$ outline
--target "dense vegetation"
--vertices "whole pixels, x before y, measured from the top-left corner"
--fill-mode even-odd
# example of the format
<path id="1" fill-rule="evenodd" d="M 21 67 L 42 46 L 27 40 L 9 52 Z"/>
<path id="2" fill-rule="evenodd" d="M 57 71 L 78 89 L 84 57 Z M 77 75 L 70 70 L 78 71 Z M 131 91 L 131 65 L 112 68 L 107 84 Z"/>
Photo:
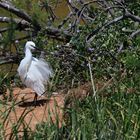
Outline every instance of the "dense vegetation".
<path id="1" fill-rule="evenodd" d="M 135 140 L 140 138 L 140 65 L 140 4 L 139 0 L 129 1 L 130 0 L 94 1 L 85 2 L 85 0 L 60 2 L 56 0 L 50 1 L 44 0 L 35 2 L 31 2 L 31 0 L 22 1 L 14 0 L 11 2 L 2 0 L 0 3 L 0 9 L 3 13 L 2 17 L 0 17 L 1 26 L 0 31 L 0 68 L 0 93 L 4 95 L 5 89 L 10 89 L 11 93 L 10 97 L 6 98 L 5 101 L 0 101 L 0 109 L 12 98 L 12 91 L 11 82 L 18 86 L 21 85 L 16 74 L 12 68 L 12 73 L 6 72 L 2 72 L 2 69 L 10 65 L 18 64 L 23 56 L 23 45 L 26 40 L 32 40 L 36 42 L 37 46 L 41 46 L 45 51 L 47 55 L 47 59 L 51 64 L 55 73 L 51 81 L 53 85 L 51 91 L 56 91 L 62 89 L 69 89 L 90 82 L 92 90 L 85 98 L 81 100 L 73 99 L 70 104 L 65 106 L 64 111 L 64 120 L 60 129 L 58 119 L 56 125 L 50 121 L 37 125 L 35 132 L 30 132 L 28 127 L 24 127 L 23 139 L 42 139 L 59 140 L 63 139 L 70 140 L 72 139 L 85 140 L 97 139 L 102 140 L 124 140 Z M 13 133 L 11 137 L 12 138 L 18 139 L 18 132 L 19 126 L 23 121 L 22 117 L 17 123 L 13 125 Z M 62 4 L 68 8 L 64 15 L 60 19 L 61 12 L 57 15 L 58 8 Z M 4 122 L 0 122 L 0 126 L 1 140 L 4 136 Z M 9 109 L 5 114 L 0 114 L 1 118 L 2 117 L 6 120 Z M 9 4 L 12 10 L 4 8 L 4 4 Z M 98 88 L 98 84 L 104 85 L 101 89 Z M 16 9 L 25 9 L 22 11 L 16 11 Z M 13 102 L 12 110 L 16 104 Z"/>

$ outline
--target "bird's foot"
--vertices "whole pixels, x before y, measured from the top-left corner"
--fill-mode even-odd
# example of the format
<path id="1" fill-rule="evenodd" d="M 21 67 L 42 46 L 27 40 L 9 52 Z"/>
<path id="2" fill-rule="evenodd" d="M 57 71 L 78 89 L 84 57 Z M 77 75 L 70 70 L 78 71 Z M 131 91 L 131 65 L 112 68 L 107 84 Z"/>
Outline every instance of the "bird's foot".
<path id="1" fill-rule="evenodd" d="M 35 108 L 37 105 L 37 98 L 38 96 L 35 92 L 34 100 L 33 100 Z"/>

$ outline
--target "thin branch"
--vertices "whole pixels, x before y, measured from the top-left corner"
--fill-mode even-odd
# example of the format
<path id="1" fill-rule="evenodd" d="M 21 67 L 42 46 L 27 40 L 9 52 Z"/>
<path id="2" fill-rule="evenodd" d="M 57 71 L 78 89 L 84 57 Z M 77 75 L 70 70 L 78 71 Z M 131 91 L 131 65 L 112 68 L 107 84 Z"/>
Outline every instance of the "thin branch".
<path id="1" fill-rule="evenodd" d="M 43 34 L 56 39 L 62 41 L 69 41 L 73 35 L 68 32 L 69 31 L 62 30 L 55 28 L 49 27 L 45 27 L 47 28 L 42 31 L 43 33 Z"/>
<path id="2" fill-rule="evenodd" d="M 136 16 L 132 14 L 126 9 L 125 11 L 125 15 L 126 17 L 131 19 L 136 22 L 139 22 L 140 24 L 140 17 L 138 16 Z"/>
<path id="3" fill-rule="evenodd" d="M 10 29 L 7 27 L 0 29 L 0 33 L 2 33 L 8 31 Z"/>
<path id="4" fill-rule="evenodd" d="M 16 18 L 2 17 L 0 17 L 0 22 L 10 23 L 13 22 L 23 27 L 24 25 L 24 29 L 26 27 L 30 27 L 30 23 L 24 20 Z"/>
<path id="5" fill-rule="evenodd" d="M 29 25 L 29 22 L 26 21 L 21 19 L 15 18 L 4 17 L 0 17 L 0 22 L 7 22 L 8 23 L 12 21 L 13 22 L 18 23 L 16 24 L 20 23 L 26 25 L 30 26 Z"/>
<path id="6" fill-rule="evenodd" d="M 86 41 L 88 43 L 89 43 L 94 39 L 94 35 L 98 33 L 98 32 L 103 30 L 111 25 L 116 23 L 124 19 L 126 17 L 122 16 L 120 16 L 114 19 L 109 22 L 108 22 L 103 25 L 99 27 L 94 30 L 93 31 L 90 35 L 87 36 Z"/>
<path id="7" fill-rule="evenodd" d="M 23 19 L 29 22 L 29 23 L 33 23 L 32 24 L 36 29 L 40 30 L 41 26 L 40 28 L 39 22 L 38 24 L 36 20 L 36 22 L 32 20 L 32 19 L 27 13 L 23 11 L 18 9 L 11 4 L 9 4 L 5 2 L 0 1 L 2 2 L 0 2 L 0 7 L 14 14 L 22 19 Z"/>
<path id="8" fill-rule="evenodd" d="M 14 29 L 15 30 L 21 30 L 19 31 L 24 30 L 24 32 L 26 28 L 30 29 L 32 27 L 28 21 L 27 23 L 27 21 L 16 18 L 2 17 L 0 17 L 0 22 L 3 23 L 1 22 L 6 23 L 14 23 L 15 24 Z M 12 29 L 9 27 L 4 27 L 0 29 L 0 33 L 6 32 L 7 31 Z"/>
<path id="9" fill-rule="evenodd" d="M 18 9 L 12 5 L 4 2 L 0 2 L 0 7 L 13 13 L 19 17 L 24 19 L 29 22 L 32 22 L 32 20 L 30 16 L 26 13 L 23 11 Z"/>
<path id="10" fill-rule="evenodd" d="M 111 7 L 111 4 L 105 0 L 103 2 L 106 8 L 109 8 L 108 9 L 109 12 L 112 17 L 114 16 L 114 12 L 112 8 L 111 10 L 109 7 Z"/>
<path id="11" fill-rule="evenodd" d="M 75 14 L 71 12 L 70 12 L 64 20 L 58 25 L 58 29 L 62 28 L 67 22 L 69 19 L 70 21 L 70 18 Z"/>
<path id="12" fill-rule="evenodd" d="M 130 35 L 130 38 L 133 38 L 137 36 L 138 35 L 140 35 L 140 29 L 139 29 L 135 31 Z"/>
<path id="13" fill-rule="evenodd" d="M 97 100 L 97 94 L 95 86 L 95 84 L 92 71 L 90 62 L 90 58 L 88 64 L 90 74 L 92 87 L 93 91 L 93 96 L 95 100 L 96 103 Z"/>
<path id="14" fill-rule="evenodd" d="M 19 56 L 15 55 L 11 55 L 13 56 L 9 56 L 1 57 L 0 60 L 0 65 L 14 63 L 18 63 L 19 61 Z"/>

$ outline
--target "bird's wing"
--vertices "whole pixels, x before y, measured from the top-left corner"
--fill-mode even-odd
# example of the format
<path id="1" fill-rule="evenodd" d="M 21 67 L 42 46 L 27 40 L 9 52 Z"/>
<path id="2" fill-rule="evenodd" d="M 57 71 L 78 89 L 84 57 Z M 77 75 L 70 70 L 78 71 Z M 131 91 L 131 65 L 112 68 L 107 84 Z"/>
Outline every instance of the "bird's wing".
<path id="1" fill-rule="evenodd" d="M 39 70 L 36 68 L 37 62 L 39 60 L 35 59 L 34 59 L 31 64 L 29 68 L 26 76 L 24 80 L 24 83 L 27 87 L 32 88 L 40 97 L 45 91 L 45 87 L 43 81 L 43 77 Z"/>
<path id="2" fill-rule="evenodd" d="M 48 81 L 49 79 L 53 74 L 52 68 L 50 67 L 48 63 L 42 60 L 38 60 L 36 67 L 37 67 L 37 68 L 40 72 L 44 78 L 45 81 Z"/>
<path id="3" fill-rule="evenodd" d="M 43 83 L 41 83 L 43 82 L 39 80 L 35 80 L 35 78 L 33 82 L 32 75 L 30 75 L 26 77 L 28 78 L 25 79 L 25 82 L 26 86 L 34 90 L 39 96 L 43 95 L 45 91 L 45 87 Z"/>
<path id="4" fill-rule="evenodd" d="M 42 95 L 45 91 L 45 86 L 47 83 L 49 79 L 50 75 L 52 75 L 52 70 L 50 69 L 48 64 L 44 61 L 39 60 L 35 58 L 33 58 L 32 62 L 29 68 L 25 79 L 24 82 L 26 86 L 32 88 L 38 95 Z"/>
<path id="5" fill-rule="evenodd" d="M 37 68 L 38 63 L 38 59 L 34 58 L 36 59 L 33 59 L 27 73 L 27 77 L 29 77 L 33 82 L 38 81 L 38 80 L 43 81 L 44 78 L 43 77 L 41 73 Z"/>
<path id="6" fill-rule="evenodd" d="M 24 83 L 24 80 L 28 71 L 29 65 L 26 65 L 29 63 L 25 63 L 25 59 L 23 59 L 20 63 L 20 64 L 17 70 L 20 77 L 23 83 Z"/>

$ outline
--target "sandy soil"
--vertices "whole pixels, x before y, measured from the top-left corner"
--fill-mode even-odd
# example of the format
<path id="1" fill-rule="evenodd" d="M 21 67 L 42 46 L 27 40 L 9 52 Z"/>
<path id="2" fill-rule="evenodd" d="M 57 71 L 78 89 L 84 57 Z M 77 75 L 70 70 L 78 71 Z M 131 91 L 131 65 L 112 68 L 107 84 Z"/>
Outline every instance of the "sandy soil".
<path id="1" fill-rule="evenodd" d="M 11 109 L 12 105 L 12 102 L 8 102 L 8 104 L 6 105 L 4 105 L 4 107 L 0 109 L 1 110 L 1 114 L 7 110 L 8 110 L 7 118 L 5 122 L 4 119 L 6 117 L 1 116 L 0 122 L 1 120 L 3 124 L 4 122 L 5 132 L 5 136 L 7 136 L 7 137 L 11 135 L 12 131 L 11 129 L 14 124 L 19 124 L 20 128 L 19 130 L 22 131 L 22 127 L 25 127 L 21 125 L 19 120 L 23 119 L 24 123 L 24 125 L 30 127 L 30 129 L 34 131 L 36 127 L 36 124 L 47 121 L 48 119 L 55 123 L 56 117 L 58 117 L 59 121 L 59 125 L 61 128 L 61 125 L 63 114 L 64 101 L 64 97 L 62 94 L 54 95 L 53 95 L 49 98 L 44 97 L 38 98 L 37 102 L 36 103 L 33 101 L 35 93 L 30 89 L 28 88 L 23 89 L 23 90 L 19 88 L 15 88 L 13 89 L 14 101 L 15 104 L 13 109 Z M 1 98 L 2 100 L 2 97 Z"/>
<path id="2" fill-rule="evenodd" d="M 64 114 L 63 110 L 66 105 L 71 105 L 76 97 L 77 100 L 82 100 L 88 96 L 93 94 L 92 90 L 92 86 L 90 82 L 75 88 L 71 89 L 67 91 L 60 92 L 55 95 L 53 94 L 50 98 L 44 97 L 38 98 L 36 105 L 34 101 L 33 101 L 35 94 L 31 89 L 27 88 L 22 89 L 18 88 L 13 88 L 13 96 L 14 104 L 17 104 L 12 108 L 13 101 L 9 101 L 8 104 L 3 105 L 1 106 L 0 104 L 0 109 L 1 113 L 0 114 L 0 120 L 2 124 L 4 124 L 5 133 L 4 131 L 3 133 L 5 134 L 5 138 L 9 140 L 9 136 L 13 133 L 11 129 L 15 124 L 19 125 L 19 129 L 17 130 L 22 131 L 18 134 L 20 135 L 24 134 L 22 132 L 24 126 L 30 128 L 29 130 L 35 131 L 34 130 L 36 129 L 36 125 L 43 122 L 49 121 L 51 120 L 54 124 L 56 121 L 56 117 L 59 121 L 59 127 L 61 127 L 63 119 L 63 114 Z M 112 79 L 109 80 L 105 82 L 96 82 L 95 86 L 97 91 L 102 91 L 106 88 L 110 86 L 112 83 Z M 20 125 L 20 121 L 21 119 L 23 123 L 24 121 L 24 125 Z M 104 94 L 100 96 L 109 96 L 111 95 L 106 95 L 104 92 Z M 3 96 L 0 96 L 0 100 L 3 100 Z M 4 114 L 4 116 L 1 115 L 2 114 Z"/>

